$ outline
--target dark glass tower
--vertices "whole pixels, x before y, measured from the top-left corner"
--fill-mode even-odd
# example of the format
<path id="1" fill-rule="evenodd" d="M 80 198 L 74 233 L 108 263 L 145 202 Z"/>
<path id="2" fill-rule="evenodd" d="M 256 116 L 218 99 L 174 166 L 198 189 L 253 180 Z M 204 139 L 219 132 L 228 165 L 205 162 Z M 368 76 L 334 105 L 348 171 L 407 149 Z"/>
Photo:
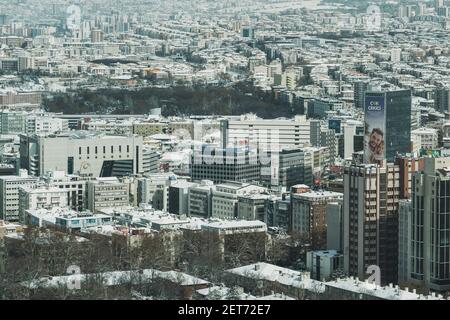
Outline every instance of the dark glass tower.
<path id="1" fill-rule="evenodd" d="M 398 90 L 394 91 L 369 91 L 365 93 L 365 116 L 366 126 L 371 127 L 371 118 L 367 116 L 367 109 L 371 101 L 384 101 L 384 114 L 384 139 L 385 159 L 389 162 L 394 162 L 396 154 L 405 154 L 411 152 L 411 113 L 412 99 L 411 90 Z"/>

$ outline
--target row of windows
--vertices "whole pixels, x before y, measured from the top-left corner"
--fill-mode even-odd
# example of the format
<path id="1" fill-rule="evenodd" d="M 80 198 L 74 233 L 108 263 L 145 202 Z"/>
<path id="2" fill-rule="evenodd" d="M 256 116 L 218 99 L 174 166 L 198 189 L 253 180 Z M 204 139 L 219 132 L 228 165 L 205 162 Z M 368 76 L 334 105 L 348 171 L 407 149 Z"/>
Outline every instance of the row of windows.
<path id="1" fill-rule="evenodd" d="M 90 154 L 90 146 L 86 147 L 86 154 Z M 94 153 L 97 154 L 98 152 L 98 148 L 96 145 L 94 148 Z M 120 144 L 118 147 L 118 151 L 121 152 L 122 152 L 122 147 Z M 111 153 L 114 153 L 114 146 L 110 146 Z M 106 153 L 106 146 L 104 146 L 102 147 L 103 153 Z M 126 147 L 127 152 L 130 152 L 130 147 L 128 144 Z M 79 153 L 81 156 L 82 152 L 82 147 L 79 147 Z"/>

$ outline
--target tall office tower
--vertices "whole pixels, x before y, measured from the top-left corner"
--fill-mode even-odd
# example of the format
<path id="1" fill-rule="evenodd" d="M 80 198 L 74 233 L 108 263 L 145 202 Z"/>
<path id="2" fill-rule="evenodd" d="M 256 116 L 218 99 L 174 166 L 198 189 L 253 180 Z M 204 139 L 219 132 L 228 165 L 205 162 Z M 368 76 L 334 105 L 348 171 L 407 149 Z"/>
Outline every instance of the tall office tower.
<path id="1" fill-rule="evenodd" d="M 410 275 L 409 280 L 415 284 L 437 291 L 446 291 L 450 290 L 450 254 L 449 256 L 450 245 L 449 241 L 450 237 L 450 157 L 430 158 L 425 159 L 424 170 L 413 175 L 412 192 L 412 213 L 411 256 Z"/>
<path id="2" fill-rule="evenodd" d="M 339 252 L 343 252 L 343 199 L 333 202 L 327 203 L 326 210 L 327 240 L 327 250 L 335 250 Z"/>
<path id="3" fill-rule="evenodd" d="M 356 108 L 363 109 L 364 105 L 364 96 L 365 92 L 368 88 L 369 81 L 367 80 L 359 80 L 355 82 L 354 83 L 354 104 Z"/>
<path id="4" fill-rule="evenodd" d="M 411 247 L 411 233 L 412 211 L 411 212 L 412 205 L 410 199 L 403 199 L 399 201 L 399 228 L 398 263 L 398 279 L 399 285 L 408 281 L 410 271 Z"/>
<path id="5" fill-rule="evenodd" d="M 389 164 L 382 167 L 374 164 L 352 164 L 345 167 L 344 172 L 343 233 L 344 267 L 346 272 L 361 279 L 369 277 L 366 273 L 368 267 L 372 265 L 380 266 L 381 271 L 381 280 L 382 284 L 397 282 L 398 260 L 398 220 L 399 174 L 398 166 Z"/>
<path id="6" fill-rule="evenodd" d="M 364 111 L 365 119 L 364 162 L 371 164 L 377 163 L 379 164 L 386 160 L 389 162 L 393 162 L 396 155 L 409 153 L 411 148 L 411 109 L 412 103 L 411 90 L 399 90 L 395 91 L 366 91 L 365 96 Z"/>
<path id="7" fill-rule="evenodd" d="M 435 99 L 434 97 L 435 105 L 435 109 L 440 112 L 445 113 L 450 113 L 450 87 L 447 87 L 441 86 L 435 89 Z"/>
<path id="8" fill-rule="evenodd" d="M 409 199 L 411 195 L 412 175 L 416 172 L 423 169 L 423 165 L 424 159 L 415 157 L 411 155 L 400 155 L 395 158 L 395 163 L 399 168 L 399 177 L 400 199 Z"/>
<path id="9" fill-rule="evenodd" d="M 115 175 L 121 176 L 131 174 L 143 173 L 143 166 L 142 137 L 133 135 L 125 136 L 111 136 L 96 132 L 76 131 L 76 132 L 63 134 L 42 136 L 35 135 L 29 136 L 23 135 L 19 136 L 21 140 L 20 149 L 21 168 L 28 170 L 31 175 L 37 176 L 41 176 L 50 171 L 64 171 L 68 174 L 77 174 L 81 176 L 102 177 L 109 177 Z"/>
<path id="10" fill-rule="evenodd" d="M 257 153 L 246 148 L 231 148 L 223 149 L 212 146 L 203 145 L 200 149 L 195 148 L 191 158 L 191 177 L 193 181 L 207 180 L 211 180 L 218 184 L 226 181 L 251 182 L 258 182 L 260 179 L 260 166 Z"/>

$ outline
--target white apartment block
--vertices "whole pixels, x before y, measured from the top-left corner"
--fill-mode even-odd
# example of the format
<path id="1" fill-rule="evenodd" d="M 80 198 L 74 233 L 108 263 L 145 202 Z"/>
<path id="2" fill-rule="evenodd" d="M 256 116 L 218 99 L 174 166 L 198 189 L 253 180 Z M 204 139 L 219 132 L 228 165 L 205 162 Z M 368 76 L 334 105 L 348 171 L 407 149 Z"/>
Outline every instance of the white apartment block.
<path id="1" fill-rule="evenodd" d="M 43 178 L 47 186 L 55 188 L 64 189 L 67 194 L 68 202 L 68 206 L 72 209 L 78 211 L 83 211 L 86 206 L 86 186 L 88 179 L 86 179 L 76 175 L 68 175 L 63 171 L 54 171 L 52 172 L 48 172 Z"/>
<path id="2" fill-rule="evenodd" d="M 69 130 L 68 121 L 69 120 L 65 119 L 55 118 L 47 116 L 29 116 L 27 119 L 27 133 L 30 134 L 39 134 L 37 135 L 50 134 L 60 132 L 65 132 Z"/>
<path id="3" fill-rule="evenodd" d="M 411 138 L 414 144 L 414 148 L 415 150 L 426 149 L 433 149 L 437 148 L 438 144 L 438 133 L 436 129 L 430 128 L 420 128 L 415 130 L 411 131 Z"/>
<path id="4" fill-rule="evenodd" d="M 66 190 L 54 187 L 39 187 L 35 188 L 31 187 L 23 187 L 19 189 L 19 216 L 21 221 L 24 223 L 25 211 L 31 209 L 50 209 L 56 207 L 67 207 L 68 203 L 68 195 Z"/>
<path id="5" fill-rule="evenodd" d="M 15 221 L 19 220 L 19 188 L 27 186 L 36 186 L 38 182 L 38 178 L 28 176 L 27 173 L 21 170 L 20 175 L 18 176 L 1 176 L 0 179 L 0 218 L 7 221 Z"/>

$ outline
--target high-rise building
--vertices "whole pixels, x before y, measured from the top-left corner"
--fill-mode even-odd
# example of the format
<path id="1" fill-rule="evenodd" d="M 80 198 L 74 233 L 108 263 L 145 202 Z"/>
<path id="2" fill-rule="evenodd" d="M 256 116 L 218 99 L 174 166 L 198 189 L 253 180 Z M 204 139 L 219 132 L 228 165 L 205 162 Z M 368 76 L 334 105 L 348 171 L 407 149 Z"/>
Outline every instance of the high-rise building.
<path id="1" fill-rule="evenodd" d="M 364 97 L 365 91 L 367 91 L 369 83 L 369 82 L 368 78 L 367 80 L 363 79 L 364 80 L 359 80 L 354 82 L 353 87 L 354 85 L 354 103 L 355 107 L 359 109 L 363 109 L 364 107 Z"/>
<path id="2" fill-rule="evenodd" d="M 342 199 L 335 202 L 329 202 L 326 207 L 327 242 L 326 250 L 335 250 L 339 252 L 343 252 L 343 203 Z"/>
<path id="3" fill-rule="evenodd" d="M 411 90 L 398 90 L 396 91 L 367 91 L 365 95 L 365 103 L 364 107 L 365 121 L 365 146 L 364 155 L 365 163 L 380 163 L 384 161 L 393 162 L 397 154 L 405 154 L 410 152 L 411 138 L 411 109 L 412 103 Z"/>
<path id="4" fill-rule="evenodd" d="M 442 86 L 435 89 L 435 100 L 434 98 L 435 104 L 435 109 L 440 112 L 445 113 L 450 113 L 450 87 L 444 87 Z"/>
<path id="5" fill-rule="evenodd" d="M 400 199 L 409 199 L 411 195 L 412 175 L 416 172 L 423 169 L 423 163 L 424 159 L 415 157 L 411 155 L 406 155 L 402 156 L 400 155 L 395 158 L 395 163 L 399 168 L 399 179 L 400 195 Z"/>
<path id="6" fill-rule="evenodd" d="M 371 164 L 351 165 L 344 167 L 344 190 L 343 217 L 344 268 L 346 272 L 361 279 L 367 278 L 366 269 L 373 264 L 381 268 L 381 283 L 396 283 L 398 267 L 398 212 L 399 190 L 399 171 L 397 166 L 389 164 L 383 167 Z"/>
<path id="7" fill-rule="evenodd" d="M 444 157 L 434 158 L 430 157 L 425 159 L 424 169 L 420 172 L 414 173 L 412 184 L 412 195 L 411 200 L 412 204 L 411 249 L 411 260 L 409 280 L 414 283 L 425 288 L 437 291 L 446 291 L 450 290 L 450 241 L 450 157 Z"/>
<path id="8" fill-rule="evenodd" d="M 412 213 L 411 209 L 412 204 L 410 199 L 403 199 L 399 201 L 399 231 L 398 260 L 398 280 L 399 284 L 407 282 L 409 277 L 410 272 L 411 258 L 411 241 Z"/>

